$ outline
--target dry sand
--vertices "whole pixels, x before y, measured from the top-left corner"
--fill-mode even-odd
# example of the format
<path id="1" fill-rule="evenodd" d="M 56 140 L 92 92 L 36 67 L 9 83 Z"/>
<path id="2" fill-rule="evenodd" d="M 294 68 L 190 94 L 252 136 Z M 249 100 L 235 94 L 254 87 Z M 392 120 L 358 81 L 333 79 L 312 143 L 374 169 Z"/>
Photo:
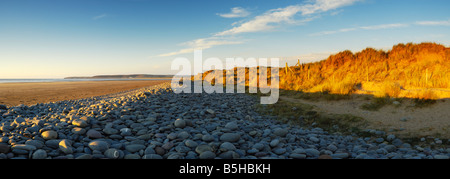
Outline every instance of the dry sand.
<path id="1" fill-rule="evenodd" d="M 366 103 L 371 102 L 361 97 L 354 97 L 353 99 L 336 101 L 318 100 L 315 101 L 291 98 L 282 96 L 280 99 L 292 102 L 296 102 L 313 105 L 316 111 L 332 114 L 350 114 L 356 116 L 361 117 L 369 122 L 368 129 L 372 129 L 383 130 L 389 133 L 404 137 L 423 137 L 430 136 L 446 138 L 450 138 L 450 99 L 444 99 L 438 100 L 435 104 L 421 108 L 413 106 L 412 100 L 403 100 L 399 106 L 391 105 L 387 105 L 376 111 L 370 111 L 361 109 L 360 106 Z M 402 120 L 404 117 L 406 121 Z"/>
<path id="2" fill-rule="evenodd" d="M 150 86 L 166 82 L 169 80 L 140 80 L 138 81 L 94 81 L 72 82 L 53 82 L 31 83 L 0 83 L 0 103 L 9 106 L 16 106 L 20 104 L 30 105 L 40 103 L 44 103 L 67 100 L 80 99 L 96 96 L 98 96 L 115 93 Z"/>

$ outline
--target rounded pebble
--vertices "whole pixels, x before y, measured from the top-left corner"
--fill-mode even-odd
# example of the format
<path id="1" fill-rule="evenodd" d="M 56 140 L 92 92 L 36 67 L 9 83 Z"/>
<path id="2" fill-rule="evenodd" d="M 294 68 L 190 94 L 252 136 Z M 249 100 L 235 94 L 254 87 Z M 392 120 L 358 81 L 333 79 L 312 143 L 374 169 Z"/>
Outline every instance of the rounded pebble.
<path id="1" fill-rule="evenodd" d="M 58 137 L 58 133 L 54 131 L 51 130 L 47 131 L 42 132 L 42 133 L 41 135 L 43 139 L 47 140 L 56 139 Z"/>

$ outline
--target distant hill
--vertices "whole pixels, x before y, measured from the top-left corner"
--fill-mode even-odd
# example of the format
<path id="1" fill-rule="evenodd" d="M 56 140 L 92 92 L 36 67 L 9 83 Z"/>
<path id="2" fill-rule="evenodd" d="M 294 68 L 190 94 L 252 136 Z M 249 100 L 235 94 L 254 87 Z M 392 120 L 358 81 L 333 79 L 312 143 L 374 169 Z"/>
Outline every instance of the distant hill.
<path id="1" fill-rule="evenodd" d="M 130 75 L 100 75 L 89 77 L 67 77 L 63 79 L 131 79 L 148 78 L 171 78 L 174 76 L 172 75 L 160 75 L 142 74 L 134 74 Z"/>

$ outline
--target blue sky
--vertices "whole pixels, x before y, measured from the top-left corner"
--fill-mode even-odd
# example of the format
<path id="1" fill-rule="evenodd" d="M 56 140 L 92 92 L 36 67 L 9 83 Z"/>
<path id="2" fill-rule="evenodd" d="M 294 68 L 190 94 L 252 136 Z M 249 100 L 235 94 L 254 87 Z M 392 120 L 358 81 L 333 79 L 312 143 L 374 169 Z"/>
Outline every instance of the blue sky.
<path id="1" fill-rule="evenodd" d="M 203 58 L 216 57 L 223 59 L 228 57 L 259 58 L 280 57 L 282 63 L 287 62 L 293 66 L 298 58 L 305 62 L 325 59 L 328 55 L 348 49 L 356 52 L 368 47 L 387 49 L 398 43 L 419 42 L 435 42 L 448 46 L 450 42 L 450 1 L 446 0 L 302 0 L 295 1 L 281 0 L 145 0 L 0 0 L 0 78 L 60 78 L 68 76 L 85 76 L 109 74 L 176 74 L 170 70 L 171 61 L 177 57 L 193 58 L 193 49 L 203 49 Z"/>

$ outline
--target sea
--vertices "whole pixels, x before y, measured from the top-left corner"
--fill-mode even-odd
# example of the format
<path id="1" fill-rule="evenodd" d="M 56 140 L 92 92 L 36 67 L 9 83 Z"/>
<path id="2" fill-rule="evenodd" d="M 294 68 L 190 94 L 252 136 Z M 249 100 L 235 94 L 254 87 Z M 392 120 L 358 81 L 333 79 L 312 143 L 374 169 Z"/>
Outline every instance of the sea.
<path id="1" fill-rule="evenodd" d="M 128 81 L 147 80 L 169 80 L 167 79 L 160 79 L 156 78 L 152 79 L 131 79 L 123 78 L 117 79 L 109 78 L 107 79 L 0 79 L 0 83 L 24 83 L 43 82 L 68 82 L 87 81 Z"/>

